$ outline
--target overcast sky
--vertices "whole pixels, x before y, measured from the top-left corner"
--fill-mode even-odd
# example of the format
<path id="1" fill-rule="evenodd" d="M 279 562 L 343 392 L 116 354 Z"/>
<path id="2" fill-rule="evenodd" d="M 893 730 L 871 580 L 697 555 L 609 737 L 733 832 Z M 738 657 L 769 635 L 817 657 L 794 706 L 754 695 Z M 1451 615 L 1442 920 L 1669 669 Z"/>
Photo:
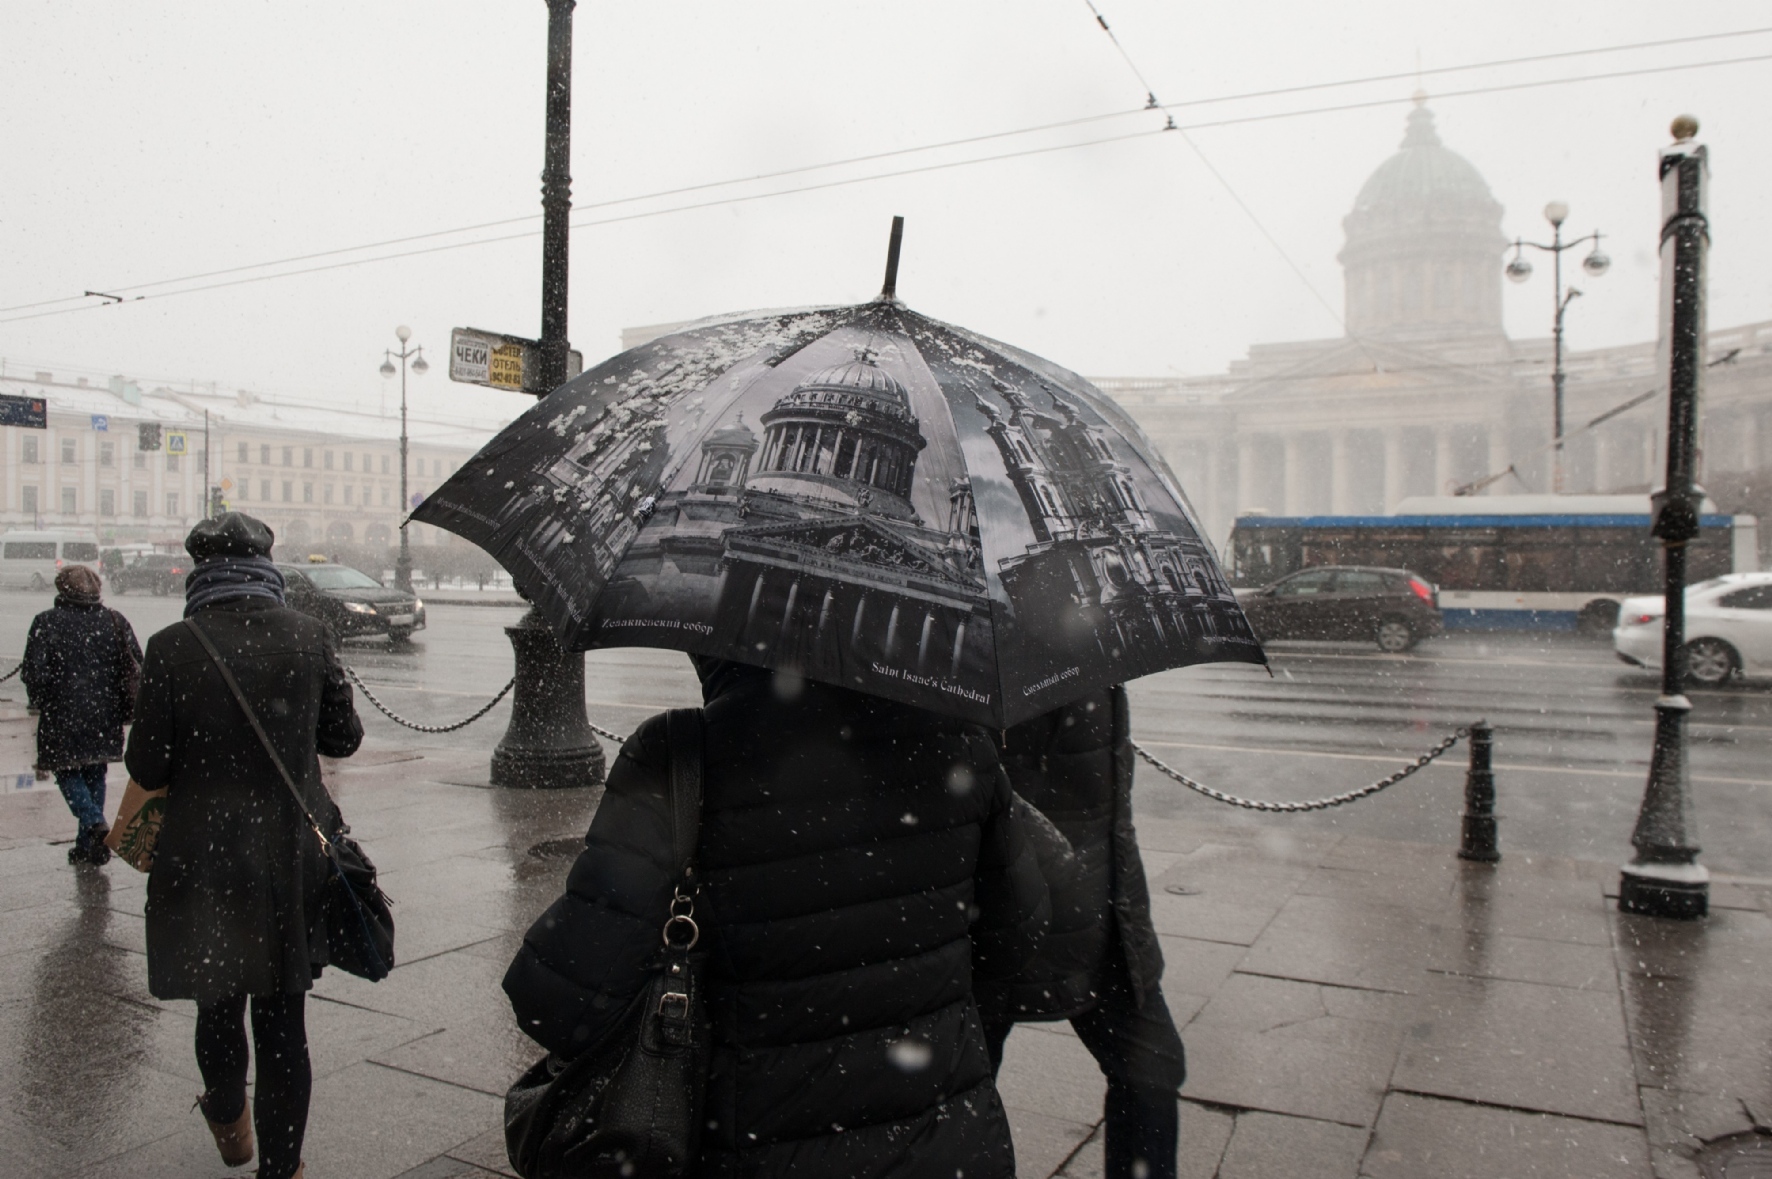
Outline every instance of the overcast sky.
<path id="1" fill-rule="evenodd" d="M 573 231 L 572 339 L 592 363 L 616 350 L 621 328 L 754 307 L 863 301 L 878 291 L 890 215 L 908 217 L 899 295 L 918 310 L 1002 338 L 1093 376 L 1218 372 L 1252 343 L 1339 335 L 1341 221 L 1365 177 L 1398 147 L 1417 70 L 1772 26 L 1772 5 L 1720 0 L 1677 8 L 1633 0 L 1487 0 L 1483 3 L 1097 0 L 1115 33 L 1165 104 L 1397 73 L 1396 81 L 1177 108 L 1182 126 L 1346 104 L 1378 105 L 1159 134 L 1142 86 L 1081 0 L 898 0 L 858 3 L 685 0 L 639 4 L 583 0 L 575 17 L 573 169 L 577 221 L 653 213 Z M 7 0 L 0 128 L 0 308 L 112 289 L 163 298 L 22 320 L 94 300 L 0 312 L 0 356 L 17 368 L 211 382 L 307 399 L 380 400 L 380 356 L 403 321 L 439 362 L 413 396 L 439 413 L 510 417 L 528 399 L 448 383 L 443 362 L 452 325 L 535 335 L 539 325 L 538 235 L 180 295 L 162 293 L 267 273 L 252 270 L 163 287 L 142 284 L 538 213 L 546 10 L 541 0 L 319 2 Z M 1655 332 L 1656 152 L 1675 113 L 1696 112 L 1713 154 L 1712 327 L 1772 318 L 1771 60 L 1458 97 L 1453 91 L 1772 54 L 1772 34 L 1423 76 L 1444 142 L 1476 164 L 1505 208 L 1505 233 L 1544 237 L 1543 204 L 1567 200 L 1572 231 L 1605 230 L 1616 265 L 1569 314 L 1574 348 L 1648 340 Z M 1120 111 L 1123 117 L 766 181 L 597 208 L 600 202 Z M 1087 140 L 1119 141 L 661 214 L 673 207 Z M 1506 289 L 1508 328 L 1516 338 L 1547 335 L 1552 295 L 1545 265 L 1529 284 Z M 282 266 L 286 270 L 539 230 L 539 220 Z"/>

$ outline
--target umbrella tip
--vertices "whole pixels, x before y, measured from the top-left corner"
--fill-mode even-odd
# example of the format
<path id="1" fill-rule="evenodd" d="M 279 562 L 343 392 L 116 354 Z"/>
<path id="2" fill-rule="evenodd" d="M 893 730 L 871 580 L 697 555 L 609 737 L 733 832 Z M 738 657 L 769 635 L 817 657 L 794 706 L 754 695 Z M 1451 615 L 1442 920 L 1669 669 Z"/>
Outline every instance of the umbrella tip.
<path id="1" fill-rule="evenodd" d="M 892 220 L 885 277 L 879 300 L 885 302 L 896 301 L 896 287 L 903 231 L 904 217 L 895 215 Z"/>

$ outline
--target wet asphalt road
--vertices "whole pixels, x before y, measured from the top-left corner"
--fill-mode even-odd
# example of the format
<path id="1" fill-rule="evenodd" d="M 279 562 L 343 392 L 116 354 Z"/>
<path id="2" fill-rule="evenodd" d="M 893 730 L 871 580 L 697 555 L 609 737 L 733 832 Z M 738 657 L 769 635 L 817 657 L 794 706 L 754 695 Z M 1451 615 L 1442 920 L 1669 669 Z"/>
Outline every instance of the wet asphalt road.
<path id="1" fill-rule="evenodd" d="M 1132 684 L 1134 738 L 1184 773 L 1231 794 L 1296 801 L 1339 793 L 1387 774 L 1462 725 L 1483 717 L 1494 724 L 1502 849 L 1508 855 L 1552 854 L 1624 860 L 1647 769 L 1657 680 L 1617 662 L 1607 643 L 1566 636 L 1459 636 L 1440 638 L 1399 657 L 1352 645 L 1282 644 L 1272 649 L 1273 671 L 1233 666 L 1183 669 Z M 1691 766 L 1705 862 L 1715 872 L 1772 879 L 1772 684 L 1738 685 L 1693 694 Z M 509 679 L 513 657 L 502 629 L 520 617 L 516 608 L 433 605 L 428 628 L 404 651 L 378 641 L 347 643 L 344 656 L 389 706 L 423 724 L 447 723 L 471 713 Z M 1206 799 L 1141 766 L 1137 794 L 1139 813 L 1250 825 L 1279 841 L 1292 831 L 1323 829 L 1448 845 L 1457 844 L 1465 751 L 1461 745 L 1434 766 L 1379 795 L 1336 810 L 1301 816 L 1260 815 Z M 593 653 L 587 660 L 587 708 L 592 721 L 620 733 L 663 708 L 700 702 L 694 678 L 681 654 L 630 649 Z M 510 716 L 508 699 L 464 731 L 438 736 L 411 733 L 361 705 L 370 739 L 382 746 L 436 745 L 491 751 Z M 31 617 L 51 604 L 48 594 L 0 593 L 0 657 L 7 668 L 22 648 Z M 112 599 L 143 637 L 179 618 L 180 601 L 133 595 Z M 0 686 L 0 697 L 23 698 L 14 681 Z"/>

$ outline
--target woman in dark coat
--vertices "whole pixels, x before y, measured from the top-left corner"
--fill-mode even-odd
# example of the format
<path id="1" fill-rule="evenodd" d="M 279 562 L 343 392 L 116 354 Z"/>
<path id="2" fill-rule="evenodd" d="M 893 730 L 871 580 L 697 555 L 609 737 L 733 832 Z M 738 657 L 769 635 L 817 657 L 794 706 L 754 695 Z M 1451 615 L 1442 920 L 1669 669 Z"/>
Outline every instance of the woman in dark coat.
<path id="1" fill-rule="evenodd" d="M 50 772 L 79 825 L 77 837 L 67 856 L 70 864 L 104 865 L 112 855 L 103 842 L 109 829 L 105 821 L 107 763 L 122 758 L 124 726 L 132 703 L 128 684 L 141 664 L 142 651 L 128 620 L 100 603 L 102 584 L 92 569 L 74 564 L 60 571 L 55 578 L 57 594 L 53 608 L 36 616 L 29 631 L 21 673 L 30 705 L 38 710 L 36 769 Z"/>
<path id="2" fill-rule="evenodd" d="M 206 1086 L 200 1103 L 225 1159 L 235 1166 L 252 1157 L 254 1119 L 246 1101 L 247 1045 L 243 1017 L 251 999 L 262 1179 L 285 1179 L 299 1173 L 311 1081 L 304 1023 L 304 997 L 327 960 L 320 900 L 330 868 L 314 834 L 212 660 L 188 624 L 181 621 L 150 638 L 126 763 L 132 776 L 147 789 L 170 788 L 148 885 L 146 919 L 149 989 L 156 998 L 197 1001 L 196 1058 Z M 337 828 L 338 814 L 321 781 L 318 755 L 345 757 L 356 751 L 363 734 L 348 685 L 323 624 L 282 605 L 282 577 L 268 559 L 273 537 L 268 527 L 247 515 L 229 513 L 195 527 L 185 545 L 197 563 L 187 582 L 186 616 L 212 638 L 319 822 Z"/>
<path id="3" fill-rule="evenodd" d="M 710 956 L 713 1044 L 699 1175 L 727 1177 L 1006 1179 L 1014 1174 L 1013 1152 L 972 994 L 973 979 L 1011 975 L 1034 951 L 1047 919 L 1047 899 L 989 735 L 975 726 L 859 694 L 735 664 L 698 661 L 706 700 L 703 805 L 696 912 Z M 646 723 L 625 743 L 564 894 L 531 928 L 504 981 L 520 1026 L 552 1053 L 568 1058 L 599 1040 L 638 989 L 666 918 L 671 889 L 668 797 L 669 753 L 662 716 Z"/>
<path id="4" fill-rule="evenodd" d="M 1006 730 L 1003 763 L 1014 789 L 1065 834 L 1076 856 L 1076 873 L 1053 891 L 1054 934 L 1021 975 L 980 995 L 993 1061 L 1000 1063 L 1004 1042 L 1016 1021 L 1068 1019 L 1105 1075 L 1106 1179 L 1173 1179 L 1177 1172 L 1178 1092 L 1186 1073 L 1183 1046 L 1159 986 L 1164 962 L 1151 919 L 1148 889 L 1132 818 L 1133 755 L 1125 690 L 1115 686 Z"/>

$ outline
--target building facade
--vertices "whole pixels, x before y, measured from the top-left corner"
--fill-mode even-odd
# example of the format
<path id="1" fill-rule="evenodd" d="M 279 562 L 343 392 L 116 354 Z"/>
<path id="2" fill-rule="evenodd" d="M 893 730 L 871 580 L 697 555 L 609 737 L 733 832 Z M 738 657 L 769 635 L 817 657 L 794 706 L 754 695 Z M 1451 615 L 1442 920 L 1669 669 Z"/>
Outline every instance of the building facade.
<path id="1" fill-rule="evenodd" d="M 1501 230 L 1502 211 L 1476 168 L 1441 142 L 1426 104 L 1416 104 L 1398 151 L 1371 174 L 1344 221 L 1345 334 L 1342 338 L 1258 345 L 1220 376 L 1174 379 L 1094 379 L 1135 416 L 1170 460 L 1213 539 L 1222 546 L 1237 514 L 1259 511 L 1279 515 L 1383 513 L 1411 495 L 1547 493 L 1552 484 L 1552 347 L 1549 339 L 1512 340 L 1503 331 L 1501 296 L 1506 239 Z M 1665 397 L 1611 412 L 1663 384 L 1653 340 L 1638 344 L 1566 354 L 1565 492 L 1645 492 L 1662 479 Z M 1728 510 L 1764 510 L 1765 472 L 1772 467 L 1772 321 L 1711 331 L 1702 418 L 1702 478 Z M 1545 275 L 1530 285 L 1536 298 L 1549 292 Z"/>
<path id="2" fill-rule="evenodd" d="M 146 391 L 121 376 L 102 386 L 38 372 L 0 375 L 0 393 L 46 399 L 49 428 L 0 427 L 0 529 L 91 528 L 107 543 L 146 542 L 175 547 L 205 511 L 206 486 L 221 487 L 226 506 L 261 517 L 289 545 L 380 545 L 396 539 L 401 517 L 398 424 L 374 415 L 293 403 L 246 393 L 184 392 L 161 387 Z M 473 433 L 457 425 L 411 419 L 408 495 L 423 498 L 479 449 Z M 444 543 L 454 538 L 438 530 L 413 525 L 411 543 Z M 142 424 L 160 428 L 160 450 L 140 448 Z"/>

